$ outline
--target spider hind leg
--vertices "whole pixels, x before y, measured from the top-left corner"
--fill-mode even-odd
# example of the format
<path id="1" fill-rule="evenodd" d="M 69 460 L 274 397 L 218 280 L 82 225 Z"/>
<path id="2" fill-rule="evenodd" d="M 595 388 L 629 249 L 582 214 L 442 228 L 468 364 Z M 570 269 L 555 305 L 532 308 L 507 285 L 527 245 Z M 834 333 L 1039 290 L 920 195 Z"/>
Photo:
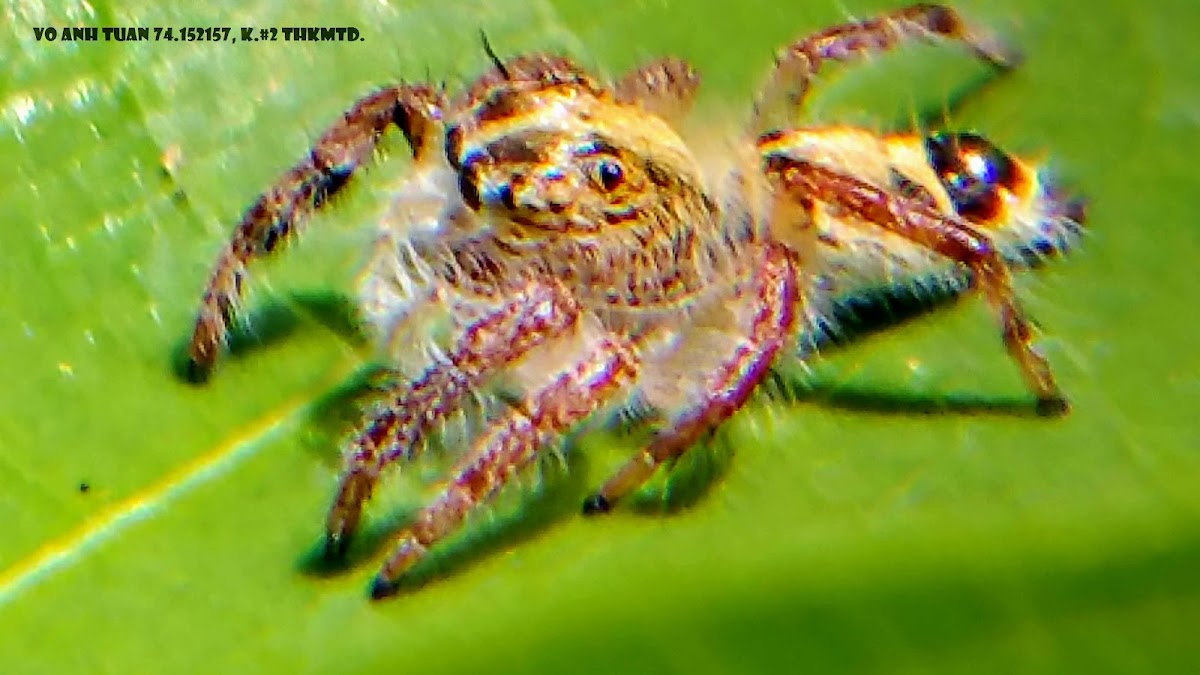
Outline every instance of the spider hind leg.
<path id="1" fill-rule="evenodd" d="M 1069 404 L 1057 384 L 1048 362 L 1033 347 L 1034 330 L 1020 305 L 1012 286 L 1011 273 L 999 250 L 988 236 L 956 215 L 949 215 L 918 199 L 905 198 L 835 169 L 785 155 L 771 154 L 765 158 L 765 172 L 778 188 L 799 202 L 819 202 L 835 207 L 849 216 L 881 228 L 958 263 L 970 271 L 972 285 L 981 291 L 998 316 L 1003 342 L 1011 358 L 1016 362 L 1029 390 L 1036 396 L 1038 413 L 1045 416 L 1059 416 L 1069 412 Z"/>

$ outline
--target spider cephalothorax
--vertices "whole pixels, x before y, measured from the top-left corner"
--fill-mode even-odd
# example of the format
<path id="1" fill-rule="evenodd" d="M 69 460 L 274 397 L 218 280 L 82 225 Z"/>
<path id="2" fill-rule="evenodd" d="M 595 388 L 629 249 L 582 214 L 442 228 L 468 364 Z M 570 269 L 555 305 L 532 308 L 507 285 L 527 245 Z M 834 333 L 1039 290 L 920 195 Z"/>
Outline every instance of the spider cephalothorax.
<path id="1" fill-rule="evenodd" d="M 652 441 L 585 502 L 586 513 L 604 512 L 742 406 L 778 358 L 803 357 L 837 306 L 871 290 L 934 286 L 953 291 L 976 286 L 995 309 L 1007 347 L 1044 413 L 1064 413 L 1067 407 L 1045 360 L 1032 349 L 1032 331 L 1010 286 L 1010 268 L 1065 250 L 1080 230 L 1083 209 L 1051 188 L 1039 171 L 974 134 L 881 134 L 854 127 L 809 128 L 793 125 L 813 75 L 825 60 L 845 60 L 893 47 L 903 39 L 940 36 L 960 41 L 1000 67 L 1006 53 L 944 6 L 916 5 L 873 20 L 830 28 L 785 47 L 756 105 L 746 136 L 735 139 L 721 172 L 703 171 L 674 124 L 691 103 L 700 79 L 687 63 L 673 58 L 652 62 L 607 85 L 564 57 L 538 54 L 499 60 L 454 100 L 431 86 L 398 84 L 360 99 L 317 143 L 310 154 L 250 207 L 213 272 L 191 343 L 191 358 L 198 368 L 211 369 L 227 331 L 250 259 L 270 252 L 349 180 L 394 123 L 414 148 L 415 165 L 385 219 L 360 284 L 360 306 L 394 380 L 351 441 L 347 467 L 327 523 L 328 549 L 342 553 L 383 469 L 415 454 L 448 416 L 477 400 L 488 401 L 482 426 L 439 495 L 402 532 L 372 591 L 376 597 L 390 593 L 405 572 L 520 470 L 598 412 L 637 408 L 658 426 Z"/>
<path id="2" fill-rule="evenodd" d="M 488 248 L 486 256 L 506 278 L 510 267 L 535 270 L 558 279 L 591 310 L 599 311 L 621 306 L 653 306 L 677 302 L 698 291 L 710 276 L 696 265 L 698 248 L 722 232 L 721 215 L 707 193 L 696 160 L 674 129 L 620 86 L 607 89 L 589 80 L 581 85 L 577 67 L 565 60 L 557 60 L 549 72 L 516 85 L 505 79 L 479 92 L 479 101 L 467 106 L 463 115 L 449 117 L 445 159 L 457 174 L 459 196 L 486 232 L 476 244 Z M 696 81 L 688 68 L 677 62 L 665 61 L 653 66 L 664 73 L 678 73 L 689 87 Z M 520 70 L 530 71 L 526 56 L 515 60 Z M 678 96 L 680 92 L 662 91 L 643 95 Z M 511 65 L 501 63 L 496 69 L 509 72 Z"/>

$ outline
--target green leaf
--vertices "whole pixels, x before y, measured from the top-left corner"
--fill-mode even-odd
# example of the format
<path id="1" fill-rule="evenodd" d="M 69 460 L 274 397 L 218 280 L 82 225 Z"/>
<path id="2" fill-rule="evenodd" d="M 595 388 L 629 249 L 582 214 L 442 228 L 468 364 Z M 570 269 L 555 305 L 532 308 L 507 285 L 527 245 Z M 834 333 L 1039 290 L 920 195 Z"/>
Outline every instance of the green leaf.
<path id="1" fill-rule="evenodd" d="M 503 2 L 222 3 L 207 9 L 170 9 L 151 3 L 11 3 L 3 8 L 11 32 L 0 46 L 0 200 L 5 218 L 0 233 L 0 405 L 0 650 L 7 672 L 653 671 L 976 672 L 1194 671 L 1200 664 L 1193 633 L 1200 617 L 1200 424 L 1200 365 L 1193 322 L 1200 244 L 1193 200 L 1200 143 L 1200 52 L 1194 48 L 1195 5 L 1018 0 L 999 9 L 974 1 L 967 13 L 1002 30 L 1028 57 L 1022 68 L 986 87 L 950 116 L 953 126 L 979 129 L 1013 152 L 1044 158 L 1091 200 L 1090 234 L 1075 255 L 1021 281 L 1021 294 L 1045 331 L 1044 347 L 1075 407 L 1063 421 L 1036 419 L 983 303 L 970 299 L 817 359 L 798 402 L 760 401 L 634 505 L 597 520 L 577 516 L 582 497 L 636 447 L 636 438 L 584 438 L 568 462 L 484 515 L 433 559 L 425 587 L 386 603 L 367 602 L 365 588 L 386 548 L 387 530 L 421 501 L 424 475 L 387 482 L 347 569 L 327 569 L 318 560 L 322 520 L 336 480 L 339 440 L 352 420 L 369 354 L 343 306 L 378 211 L 406 165 L 401 159 L 380 165 L 281 259 L 253 270 L 252 333 L 204 387 L 181 379 L 176 367 L 210 263 L 244 207 L 356 96 L 396 78 L 465 81 L 486 66 L 479 28 L 502 55 L 537 49 L 567 52 L 609 74 L 668 52 L 687 57 L 706 74 L 698 125 L 739 121 L 774 49 L 797 35 L 845 20 L 844 2 Z M 919 48 L 823 76 L 814 119 L 884 125 L 941 104 L 984 71 L 960 50 Z M 233 27 L 356 26 L 363 42 L 52 42 L 35 39 L 35 26 Z M 880 8 L 857 0 L 847 8 L 861 18 Z"/>

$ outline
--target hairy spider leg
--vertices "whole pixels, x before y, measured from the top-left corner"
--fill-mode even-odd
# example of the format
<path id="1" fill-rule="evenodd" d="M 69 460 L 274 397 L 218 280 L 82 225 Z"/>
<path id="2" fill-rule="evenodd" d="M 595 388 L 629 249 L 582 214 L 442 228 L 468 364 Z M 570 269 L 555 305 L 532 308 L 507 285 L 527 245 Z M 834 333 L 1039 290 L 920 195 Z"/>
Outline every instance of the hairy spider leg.
<path id="1" fill-rule="evenodd" d="M 710 367 L 679 373 L 675 376 L 696 380 L 691 388 L 700 395 L 677 409 L 668 411 L 665 425 L 656 431 L 655 437 L 643 451 L 628 461 L 594 494 L 588 497 L 583 506 L 584 514 L 606 513 L 623 497 L 635 490 L 651 477 L 660 465 L 679 458 L 706 433 L 714 429 L 744 405 L 757 385 L 767 376 L 771 364 L 794 332 L 798 307 L 801 302 L 797 272 L 790 251 L 778 244 L 767 244 L 754 272 L 748 300 L 755 304 L 749 337 L 737 340 L 732 352 L 722 354 Z"/>
<path id="2" fill-rule="evenodd" d="M 518 471 L 527 466 L 543 451 L 559 441 L 566 432 L 627 390 L 637 376 L 638 362 L 632 349 L 623 339 L 603 331 L 597 320 L 593 330 L 581 330 L 582 349 L 545 384 L 523 397 L 518 404 L 508 407 L 492 422 L 469 454 L 456 466 L 449 484 L 418 515 L 415 522 L 397 535 L 395 548 L 373 583 L 370 595 L 377 599 L 393 594 L 402 575 L 420 560 L 432 546 L 459 529 L 468 514 L 499 491 Z M 580 326 L 589 322 L 582 320 L 575 325 Z"/>
<path id="3" fill-rule="evenodd" d="M 671 123 L 677 123 L 685 117 L 693 106 L 701 81 L 700 75 L 688 61 L 676 58 L 662 58 L 645 64 L 627 73 L 614 84 L 615 98 L 619 103 L 637 103 L 645 110 Z"/>
<path id="4" fill-rule="evenodd" d="M 791 126 L 808 93 L 814 78 L 825 60 L 846 61 L 893 49 L 903 41 L 938 36 L 964 43 L 981 58 L 1001 69 L 1012 67 L 1019 59 L 1016 53 L 996 39 L 970 27 L 954 9 L 938 4 L 918 4 L 887 13 L 869 20 L 836 26 L 805 37 L 783 48 L 777 53 L 774 67 L 755 101 L 750 130 L 755 136 L 771 130 Z"/>
<path id="5" fill-rule="evenodd" d="M 1050 416 L 1066 414 L 1070 406 L 1056 384 L 1048 362 L 1032 348 L 1033 329 L 1023 312 L 1012 288 L 1010 272 L 1000 253 L 988 237 L 957 217 L 939 212 L 921 199 L 911 199 L 891 194 L 875 186 L 834 170 L 787 156 L 772 154 L 765 159 L 765 170 L 770 180 L 800 203 L 825 203 L 892 232 L 969 268 L 973 285 L 980 288 L 998 316 L 1006 349 L 1016 362 L 1027 385 L 1037 398 L 1039 414 Z"/>
<path id="6" fill-rule="evenodd" d="M 419 162 L 438 146 L 443 102 L 442 92 L 429 86 L 399 85 L 379 90 L 360 99 L 327 130 L 304 158 L 284 174 L 247 210 L 215 265 L 204 294 L 189 347 L 189 355 L 194 374 L 205 375 L 215 364 L 242 295 L 247 266 L 254 258 L 266 256 L 295 234 L 306 218 L 328 202 L 372 156 L 387 128 L 393 123 L 402 130 L 411 145 L 415 157 Z"/>
<path id="7" fill-rule="evenodd" d="M 482 384 L 487 377 L 502 367 L 519 359 L 532 349 L 562 335 L 575 324 L 581 309 L 558 280 L 533 279 L 518 288 L 497 308 L 467 326 L 458 337 L 454 346 L 413 381 L 402 381 L 380 397 L 387 403 L 379 406 L 351 443 L 338 492 L 328 516 L 326 550 L 331 555 L 343 555 L 357 526 L 364 502 L 369 498 L 383 470 L 394 461 L 411 459 L 422 438 L 458 407 L 463 399 Z"/>

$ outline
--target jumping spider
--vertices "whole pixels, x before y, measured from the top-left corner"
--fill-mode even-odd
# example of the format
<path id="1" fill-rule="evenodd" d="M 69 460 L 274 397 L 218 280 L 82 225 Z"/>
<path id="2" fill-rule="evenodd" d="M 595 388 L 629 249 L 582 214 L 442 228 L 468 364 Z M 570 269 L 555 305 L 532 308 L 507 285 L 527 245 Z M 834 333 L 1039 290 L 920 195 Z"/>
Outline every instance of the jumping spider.
<path id="1" fill-rule="evenodd" d="M 1046 361 L 1030 347 L 1033 332 L 1010 285 L 1010 267 L 1065 250 L 1082 228 L 1083 206 L 1058 194 L 1039 170 L 970 133 L 879 133 L 861 128 L 794 126 L 812 79 L 825 61 L 847 61 L 891 49 L 906 40 L 939 37 L 961 42 L 998 68 L 1013 59 L 997 42 L 970 27 L 948 7 L 919 4 L 868 20 L 829 28 L 784 47 L 755 105 L 748 129 L 717 174 L 705 173 L 673 125 L 689 109 L 700 79 L 686 61 L 656 60 L 607 85 L 561 55 L 535 54 L 499 59 L 461 94 L 452 98 L 435 86 L 402 84 L 378 90 L 355 103 L 298 163 L 248 209 L 212 272 L 189 348 L 193 365 L 206 373 L 214 365 L 241 296 L 248 264 L 280 246 L 370 159 L 388 126 L 397 125 L 413 149 L 414 167 L 385 219 L 360 284 L 361 310 L 395 379 L 349 444 L 348 459 L 326 526 L 329 554 L 343 554 L 384 468 L 412 458 L 446 418 L 476 400 L 492 400 L 480 431 L 437 497 L 403 530 L 372 588 L 373 598 L 390 594 L 406 571 L 524 467 L 598 411 L 649 410 L 657 425 L 652 441 L 584 502 L 585 513 L 603 513 L 739 409 L 778 358 L 803 358 L 838 306 L 868 288 L 927 286 L 980 289 L 998 317 L 1004 343 L 1044 414 L 1063 414 L 1068 408 Z"/>

